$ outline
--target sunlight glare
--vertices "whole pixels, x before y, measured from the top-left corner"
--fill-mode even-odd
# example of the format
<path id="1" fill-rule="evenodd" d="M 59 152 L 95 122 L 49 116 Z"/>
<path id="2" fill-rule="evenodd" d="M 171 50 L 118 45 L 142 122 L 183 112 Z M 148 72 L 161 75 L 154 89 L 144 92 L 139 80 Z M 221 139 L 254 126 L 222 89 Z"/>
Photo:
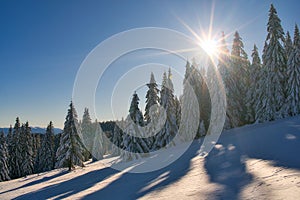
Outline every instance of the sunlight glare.
<path id="1" fill-rule="evenodd" d="M 200 42 L 200 45 L 204 51 L 206 51 L 209 56 L 212 56 L 217 54 L 217 43 L 216 41 L 207 39 L 208 40 L 204 40 Z"/>

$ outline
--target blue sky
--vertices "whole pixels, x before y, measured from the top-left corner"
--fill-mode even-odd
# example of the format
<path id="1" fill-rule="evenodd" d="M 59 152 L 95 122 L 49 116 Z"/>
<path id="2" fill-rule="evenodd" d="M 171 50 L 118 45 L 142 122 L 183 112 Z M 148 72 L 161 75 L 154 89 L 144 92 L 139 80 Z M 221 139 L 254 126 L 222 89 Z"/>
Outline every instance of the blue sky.
<path id="1" fill-rule="evenodd" d="M 62 1 L 2 1 L 0 3 L 0 68 L 1 72 L 0 85 L 0 127 L 6 127 L 14 123 L 16 116 L 20 117 L 22 122 L 29 121 L 31 125 L 45 127 L 51 119 L 56 127 L 63 127 L 65 117 L 72 94 L 73 85 L 77 72 L 86 55 L 102 41 L 117 33 L 139 27 L 161 27 L 173 29 L 191 35 L 181 21 L 183 21 L 195 30 L 202 30 L 207 31 L 210 23 L 211 11 L 214 4 L 213 33 L 217 34 L 223 31 L 228 34 L 238 30 L 244 42 L 247 53 L 250 55 L 253 44 L 256 43 L 261 51 L 266 35 L 266 25 L 270 3 L 274 3 L 282 22 L 283 30 L 293 32 L 295 23 L 300 19 L 299 4 L 296 0 L 280 1 L 270 1 L 250 0 L 240 1 L 236 0 L 194 1 L 115 1 L 70 1 L 66 0 Z M 104 103 L 111 96 L 98 95 L 96 99 L 96 106 L 101 114 L 98 120 L 106 120 L 110 118 L 109 111 Z M 233 41 L 231 36 L 226 40 L 229 44 Z M 82 116 L 82 110 L 78 110 L 78 115 Z M 178 65 L 183 65 L 179 61 Z M 157 77 L 158 81 L 162 77 Z"/>

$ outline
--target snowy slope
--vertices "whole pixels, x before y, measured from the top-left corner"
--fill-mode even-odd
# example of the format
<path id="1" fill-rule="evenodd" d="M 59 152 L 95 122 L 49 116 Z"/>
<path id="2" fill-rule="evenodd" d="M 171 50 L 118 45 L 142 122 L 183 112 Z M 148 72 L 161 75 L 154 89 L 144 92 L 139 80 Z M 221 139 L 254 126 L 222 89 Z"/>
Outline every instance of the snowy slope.
<path id="1" fill-rule="evenodd" d="M 207 157 L 196 156 L 202 141 L 195 141 L 185 154 L 172 164 L 162 169 L 153 172 L 136 174 L 127 172 L 135 168 L 149 164 L 151 159 L 155 159 L 155 154 L 148 158 L 139 160 L 138 165 L 132 166 L 122 163 L 113 164 L 125 168 L 120 172 L 109 167 L 118 157 L 108 158 L 103 161 L 89 164 L 84 168 L 69 173 L 62 169 L 52 171 L 37 175 L 31 175 L 27 177 L 0 183 L 0 199 L 81 199 L 175 199 L 293 199 L 297 199 L 300 195 L 300 144 L 300 116 L 288 119 L 264 124 L 251 125 L 223 132 L 217 144 Z M 166 150 L 161 156 L 167 157 L 171 155 L 181 147 Z"/>

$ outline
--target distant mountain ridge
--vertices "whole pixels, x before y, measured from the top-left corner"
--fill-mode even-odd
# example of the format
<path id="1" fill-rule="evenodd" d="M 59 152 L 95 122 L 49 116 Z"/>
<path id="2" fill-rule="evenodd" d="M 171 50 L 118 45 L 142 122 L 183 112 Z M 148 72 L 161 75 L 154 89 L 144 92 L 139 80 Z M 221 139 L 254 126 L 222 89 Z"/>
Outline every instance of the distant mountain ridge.
<path id="1" fill-rule="evenodd" d="M 45 134 L 46 130 L 46 128 L 36 127 L 31 127 L 31 133 L 38 133 Z M 54 128 L 54 134 L 57 134 L 62 132 L 62 129 L 58 128 Z M 9 130 L 9 128 L 0 128 L 0 132 L 1 131 L 3 130 L 5 134 L 7 134 Z"/>

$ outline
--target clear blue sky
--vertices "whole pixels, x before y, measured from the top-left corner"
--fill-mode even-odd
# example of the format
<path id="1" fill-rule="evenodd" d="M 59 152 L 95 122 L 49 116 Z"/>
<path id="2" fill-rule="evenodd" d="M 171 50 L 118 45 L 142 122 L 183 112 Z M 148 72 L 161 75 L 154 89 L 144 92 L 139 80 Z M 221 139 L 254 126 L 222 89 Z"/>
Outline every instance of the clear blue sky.
<path id="1" fill-rule="evenodd" d="M 84 1 L 30 1 L 1 0 L 0 5 L 0 67 L 1 71 L 0 86 L 0 127 L 6 127 L 14 123 L 16 116 L 20 117 L 22 122 L 29 121 L 31 125 L 45 127 L 51 119 L 56 127 L 62 127 L 72 94 L 73 84 L 80 65 L 89 52 L 102 41 L 111 36 L 125 30 L 140 27 L 161 27 L 173 29 L 191 35 L 178 19 L 183 21 L 195 30 L 200 30 L 200 25 L 204 30 L 208 30 L 212 4 L 216 5 L 214 11 L 213 32 L 217 33 L 223 30 L 228 33 L 238 30 L 245 43 L 245 47 L 249 55 L 254 43 L 256 43 L 261 51 L 266 35 L 266 25 L 270 3 L 274 3 L 282 22 L 283 29 L 293 33 L 294 25 L 300 18 L 300 7 L 297 0 L 277 1 L 246 0 L 186 1 L 151 1 L 147 0 L 141 1 L 136 0 L 132 1 L 96 1 L 92 0 Z M 104 112 L 108 112 L 100 104 L 96 107 Z M 107 120 L 108 116 L 104 113 L 99 120 Z M 79 116 L 82 117 L 82 110 L 78 110 Z M 226 42 L 231 43 L 232 37 Z M 105 100 L 96 100 L 100 102 Z"/>

